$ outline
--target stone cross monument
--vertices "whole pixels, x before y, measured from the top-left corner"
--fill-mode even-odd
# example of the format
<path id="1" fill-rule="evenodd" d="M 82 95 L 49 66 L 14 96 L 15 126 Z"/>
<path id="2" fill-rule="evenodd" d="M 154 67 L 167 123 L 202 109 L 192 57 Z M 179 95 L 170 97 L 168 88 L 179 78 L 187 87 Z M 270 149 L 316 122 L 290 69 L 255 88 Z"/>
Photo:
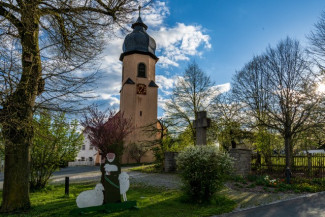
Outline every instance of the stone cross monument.
<path id="1" fill-rule="evenodd" d="M 197 118 L 194 122 L 194 126 L 196 130 L 196 145 L 205 145 L 207 144 L 206 139 L 206 131 L 209 126 L 210 128 L 210 125 L 211 119 L 207 118 L 207 112 L 205 111 L 201 111 L 197 112 Z"/>

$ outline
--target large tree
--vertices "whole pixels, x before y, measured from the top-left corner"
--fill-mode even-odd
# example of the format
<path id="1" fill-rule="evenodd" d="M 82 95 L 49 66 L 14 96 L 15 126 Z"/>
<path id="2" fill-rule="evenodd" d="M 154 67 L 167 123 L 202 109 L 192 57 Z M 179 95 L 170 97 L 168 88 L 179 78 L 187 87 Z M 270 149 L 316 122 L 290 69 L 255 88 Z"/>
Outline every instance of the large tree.
<path id="1" fill-rule="evenodd" d="M 293 142 L 298 133 L 302 132 L 310 128 L 316 127 L 323 123 L 323 119 L 321 103 L 323 102 L 323 96 L 317 93 L 316 89 L 320 78 L 319 74 L 312 71 L 312 68 L 303 50 L 297 41 L 288 38 L 279 42 L 275 48 L 269 47 L 264 54 L 253 58 L 243 69 L 237 72 L 234 77 L 232 90 L 236 96 L 246 107 L 247 115 L 251 115 L 253 121 L 262 126 L 275 130 L 281 134 L 284 139 L 286 159 L 286 167 L 292 167 Z"/>
<path id="2" fill-rule="evenodd" d="M 325 11 L 323 11 L 321 15 L 320 20 L 314 25 L 314 29 L 308 36 L 311 46 L 309 50 L 313 55 L 314 59 L 319 67 L 323 70 L 323 74 L 324 73 L 325 67 Z"/>
<path id="3" fill-rule="evenodd" d="M 67 93 L 74 92 L 80 86 L 76 80 L 83 83 L 83 79 L 76 79 L 74 74 L 69 76 L 65 73 L 80 69 L 92 60 L 100 50 L 103 37 L 117 26 L 113 24 L 119 25 L 128 20 L 127 16 L 135 10 L 137 1 L 131 0 L 82 0 L 78 1 L 68 0 L 1 0 L 0 5 L 0 42 L 8 47 L 13 52 L 7 52 L 6 48 L 1 50 L 1 65 L 1 101 L 0 122 L 2 126 L 2 132 L 5 144 L 5 172 L 3 190 L 3 197 L 1 211 L 6 212 L 22 209 L 28 209 L 30 205 L 29 195 L 30 149 L 34 133 L 32 128 L 33 114 L 35 110 L 37 97 L 43 100 L 40 106 L 45 105 L 58 108 L 55 102 L 59 99 L 64 101 L 67 97 Z M 49 88 L 47 94 L 42 94 L 45 88 Z M 58 90 L 63 90 L 66 94 L 61 94 Z M 52 83 L 56 85 L 45 86 Z M 65 83 L 59 83 L 62 79 Z M 8 61 L 11 63 L 3 63 Z"/>
<path id="4" fill-rule="evenodd" d="M 173 123 L 172 126 L 178 130 L 176 131 L 185 131 L 185 129 L 189 129 L 189 135 L 194 144 L 196 140 L 196 132 L 192 121 L 196 119 L 197 112 L 202 111 L 208 111 L 211 109 L 211 105 L 215 100 L 218 94 L 219 89 L 214 84 L 206 73 L 200 69 L 198 65 L 194 61 L 188 65 L 183 74 L 177 81 L 170 99 L 166 104 L 166 108 L 165 109 L 167 117 L 168 122 Z"/>
<path id="5" fill-rule="evenodd" d="M 229 148 L 236 148 L 237 144 L 241 142 L 244 138 L 245 133 L 242 128 L 244 128 L 243 124 L 245 123 L 245 117 L 242 113 L 242 107 L 243 107 L 241 103 L 236 101 L 231 92 L 228 91 L 219 95 L 217 102 L 213 106 L 213 126 L 212 126 L 215 130 L 219 144 L 226 150 L 229 150 Z"/>

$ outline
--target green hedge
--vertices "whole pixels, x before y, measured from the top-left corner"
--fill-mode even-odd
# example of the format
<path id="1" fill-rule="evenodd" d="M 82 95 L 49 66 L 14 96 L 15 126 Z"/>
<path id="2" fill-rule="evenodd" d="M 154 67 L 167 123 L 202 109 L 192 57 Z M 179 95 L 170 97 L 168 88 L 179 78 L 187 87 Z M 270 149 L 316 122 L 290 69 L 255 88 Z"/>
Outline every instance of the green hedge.
<path id="1" fill-rule="evenodd" d="M 232 158 L 228 154 L 218 151 L 217 147 L 211 146 L 191 146 L 188 147 L 178 155 L 177 162 L 178 169 L 184 185 L 184 191 L 190 201 L 201 203 L 206 202 L 211 200 L 214 193 L 215 193 L 222 188 L 224 183 L 229 176 L 232 171 Z"/>

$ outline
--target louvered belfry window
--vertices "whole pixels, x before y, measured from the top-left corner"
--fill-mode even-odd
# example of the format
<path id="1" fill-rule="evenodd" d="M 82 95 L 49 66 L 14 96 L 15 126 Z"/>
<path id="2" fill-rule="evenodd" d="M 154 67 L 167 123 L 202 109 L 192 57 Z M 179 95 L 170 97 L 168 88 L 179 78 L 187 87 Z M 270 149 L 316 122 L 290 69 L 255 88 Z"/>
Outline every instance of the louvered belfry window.
<path id="1" fill-rule="evenodd" d="M 139 63 L 138 68 L 138 77 L 141 77 L 146 78 L 146 65 L 143 63 Z"/>

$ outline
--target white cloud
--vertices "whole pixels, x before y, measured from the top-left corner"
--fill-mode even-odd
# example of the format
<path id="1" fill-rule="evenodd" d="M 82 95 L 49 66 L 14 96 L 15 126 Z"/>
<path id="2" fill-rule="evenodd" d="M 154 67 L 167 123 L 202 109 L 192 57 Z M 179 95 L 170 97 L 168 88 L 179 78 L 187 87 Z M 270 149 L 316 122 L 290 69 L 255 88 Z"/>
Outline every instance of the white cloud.
<path id="1" fill-rule="evenodd" d="M 219 94 L 222 93 L 229 91 L 231 86 L 230 83 L 224 83 L 226 84 L 217 85 L 213 87 L 216 88 L 219 90 Z"/>
<path id="2" fill-rule="evenodd" d="M 201 26 L 186 25 L 182 23 L 178 23 L 175 27 L 171 28 L 163 27 L 156 31 L 152 31 L 152 35 L 155 39 L 157 43 L 157 51 L 161 53 L 162 57 L 160 57 L 159 63 L 162 67 L 177 66 L 179 61 L 189 60 L 189 56 L 201 56 L 203 52 L 199 50 L 202 46 L 206 49 L 211 49 L 210 39 L 209 35 L 204 34 Z"/>
<path id="3" fill-rule="evenodd" d="M 158 98 L 158 107 L 164 110 L 166 110 L 166 103 L 171 100 L 166 98 L 165 98 L 159 95 Z"/>
<path id="4" fill-rule="evenodd" d="M 169 11 L 168 6 L 167 8 L 166 2 L 156 1 L 155 3 L 150 6 L 150 8 L 146 9 L 145 7 L 141 13 L 141 17 L 143 18 L 143 22 L 150 28 L 152 27 L 161 26 L 162 25 L 165 18 L 170 14 Z"/>
<path id="5" fill-rule="evenodd" d="M 156 82 L 160 88 L 161 89 L 167 89 L 165 90 L 173 88 L 175 84 L 177 81 L 178 76 L 174 76 L 170 78 L 165 77 L 167 76 L 160 75 L 156 75 Z"/>
<path id="6" fill-rule="evenodd" d="M 101 71 L 104 73 L 100 80 L 96 81 L 98 86 L 96 92 L 98 95 L 98 99 L 103 100 L 107 100 L 110 106 L 119 105 L 119 98 L 112 96 L 118 96 L 121 88 L 122 64 L 120 60 L 119 62 L 119 57 L 122 52 L 122 46 L 124 39 L 122 37 L 112 40 L 108 41 L 108 45 L 104 50 L 101 65 Z"/>
<path id="7" fill-rule="evenodd" d="M 102 99 L 107 100 L 109 101 L 109 105 L 112 107 L 117 106 L 119 106 L 120 102 L 119 97 L 118 99 L 115 95 L 107 94 L 102 94 L 101 97 Z"/>
<path id="8" fill-rule="evenodd" d="M 205 107 L 209 107 L 210 104 L 214 102 L 212 101 L 220 94 L 226 92 L 230 90 L 230 83 L 224 83 L 226 84 L 216 85 L 211 87 L 206 91 L 210 94 L 209 95 L 203 103 L 204 108 Z"/>

